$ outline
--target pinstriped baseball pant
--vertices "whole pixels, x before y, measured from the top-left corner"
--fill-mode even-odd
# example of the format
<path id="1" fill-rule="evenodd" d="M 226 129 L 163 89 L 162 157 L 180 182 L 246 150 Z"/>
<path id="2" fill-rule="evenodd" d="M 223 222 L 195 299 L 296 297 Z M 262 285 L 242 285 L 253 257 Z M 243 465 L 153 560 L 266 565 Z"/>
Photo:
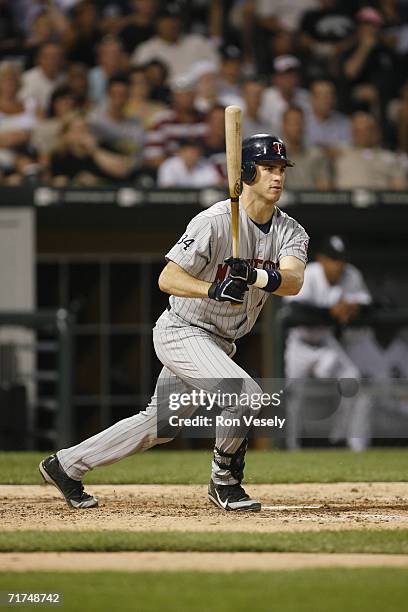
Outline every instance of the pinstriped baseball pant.
<path id="1" fill-rule="evenodd" d="M 72 447 L 58 451 L 57 456 L 64 470 L 71 478 L 79 480 L 90 470 L 98 466 L 110 464 L 135 453 L 143 452 L 156 445 L 168 442 L 173 438 L 157 438 L 157 412 L 158 394 L 167 396 L 171 393 L 183 393 L 195 388 L 209 392 L 214 389 L 213 384 L 215 380 L 233 379 L 242 381 L 241 393 L 249 394 L 262 392 L 258 385 L 239 365 L 232 361 L 231 357 L 235 352 L 235 345 L 231 342 L 214 335 L 204 330 L 184 323 L 172 313 L 164 312 L 153 331 L 153 340 L 156 353 L 163 366 L 157 382 L 155 391 L 146 410 L 116 423 L 109 428 Z M 245 435 L 240 427 L 236 438 L 234 434 L 234 427 L 216 431 L 216 447 L 224 453 L 233 453 L 239 448 Z M 212 477 L 217 484 L 233 484 L 237 482 L 228 470 L 222 469 L 212 462 Z M 230 415 L 239 416 L 250 410 L 237 405 L 222 406 Z M 198 407 L 186 406 L 177 412 L 179 417 L 190 417 Z"/>

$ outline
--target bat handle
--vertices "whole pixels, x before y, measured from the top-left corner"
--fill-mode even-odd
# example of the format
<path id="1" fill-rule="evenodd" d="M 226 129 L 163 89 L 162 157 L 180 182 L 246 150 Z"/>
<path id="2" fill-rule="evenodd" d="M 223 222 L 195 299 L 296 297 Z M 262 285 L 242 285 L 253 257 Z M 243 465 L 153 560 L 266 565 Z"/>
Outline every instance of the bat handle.
<path id="1" fill-rule="evenodd" d="M 239 199 L 236 195 L 235 197 L 231 197 L 231 203 L 232 225 L 232 249 L 234 258 L 239 258 Z"/>
<path id="2" fill-rule="evenodd" d="M 231 213 L 232 217 L 231 219 L 232 225 L 232 250 L 234 258 L 239 258 L 239 196 L 231 196 Z M 239 304 L 232 304 L 232 307 L 236 308 L 240 308 L 242 306 Z"/>

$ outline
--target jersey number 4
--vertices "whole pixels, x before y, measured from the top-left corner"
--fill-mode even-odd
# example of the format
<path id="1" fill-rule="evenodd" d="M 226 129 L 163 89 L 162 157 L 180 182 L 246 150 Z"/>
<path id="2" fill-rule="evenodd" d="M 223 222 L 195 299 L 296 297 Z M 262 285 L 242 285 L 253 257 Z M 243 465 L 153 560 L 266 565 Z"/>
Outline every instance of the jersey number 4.
<path id="1" fill-rule="evenodd" d="M 186 245 L 184 247 L 184 250 L 187 250 L 191 245 L 194 241 L 194 239 L 188 239 L 188 235 L 186 234 L 184 235 L 183 235 L 179 242 L 177 242 L 178 245 L 182 244 Z"/>

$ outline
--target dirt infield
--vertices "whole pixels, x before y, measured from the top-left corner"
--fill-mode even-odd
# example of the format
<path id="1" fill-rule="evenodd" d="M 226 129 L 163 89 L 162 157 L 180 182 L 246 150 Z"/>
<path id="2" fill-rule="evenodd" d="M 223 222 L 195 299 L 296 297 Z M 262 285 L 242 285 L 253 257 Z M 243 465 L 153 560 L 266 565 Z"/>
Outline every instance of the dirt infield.
<path id="1" fill-rule="evenodd" d="M 367 554 L 279 553 L 231 553 L 219 552 L 215 553 L 205 552 L 198 553 L 156 552 L 76 553 L 58 553 L 46 552 L 44 553 L 0 553 L 0 571 L 16 571 L 20 572 L 33 571 L 98 571 L 102 570 L 143 571 L 189 571 L 193 568 L 199 571 L 221 571 L 225 572 L 251 570 L 294 570 L 303 568 L 352 567 L 397 567 L 408 568 L 408 556 L 402 555 Z"/>
<path id="2" fill-rule="evenodd" d="M 120 529 L 136 531 L 156 530 L 209 531 L 244 531 L 261 532 L 334 529 L 348 529 L 366 527 L 397 528 L 408 527 L 408 486 L 404 483 L 338 483 L 332 484 L 247 485 L 247 491 L 262 501 L 264 507 L 260 513 L 225 514 L 207 501 L 205 486 L 191 485 L 119 485 L 88 486 L 89 491 L 97 495 L 100 500 L 100 507 L 92 509 L 76 511 L 68 508 L 55 488 L 48 485 L 4 485 L 0 486 L 0 519 L 3 530 L 33 529 L 46 530 L 79 530 L 92 529 L 107 530 Z M 318 508 L 293 508 L 289 506 L 318 506 Z"/>

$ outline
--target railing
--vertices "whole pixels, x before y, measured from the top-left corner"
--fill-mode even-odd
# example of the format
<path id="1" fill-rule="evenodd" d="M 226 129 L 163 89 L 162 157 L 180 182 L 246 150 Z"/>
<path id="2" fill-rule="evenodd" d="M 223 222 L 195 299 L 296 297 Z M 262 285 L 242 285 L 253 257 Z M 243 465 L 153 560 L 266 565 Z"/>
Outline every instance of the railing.
<path id="1" fill-rule="evenodd" d="M 205 208 L 217 201 L 227 197 L 227 188 L 211 187 L 200 189 L 190 188 L 142 189 L 131 184 L 122 185 L 94 187 L 68 187 L 59 188 L 48 185 L 26 186 L 0 186 L 1 206 L 34 206 L 40 208 L 52 206 L 81 204 L 114 205 L 120 208 L 137 208 L 145 205 L 149 207 L 162 204 L 199 206 Z M 285 191 L 280 200 L 280 206 L 337 205 L 343 205 L 361 209 L 379 206 L 408 205 L 408 191 L 393 191 L 389 190 L 375 191 L 364 189 L 357 189 L 349 191 L 338 190 L 320 191 L 315 190 L 301 191 Z"/>

